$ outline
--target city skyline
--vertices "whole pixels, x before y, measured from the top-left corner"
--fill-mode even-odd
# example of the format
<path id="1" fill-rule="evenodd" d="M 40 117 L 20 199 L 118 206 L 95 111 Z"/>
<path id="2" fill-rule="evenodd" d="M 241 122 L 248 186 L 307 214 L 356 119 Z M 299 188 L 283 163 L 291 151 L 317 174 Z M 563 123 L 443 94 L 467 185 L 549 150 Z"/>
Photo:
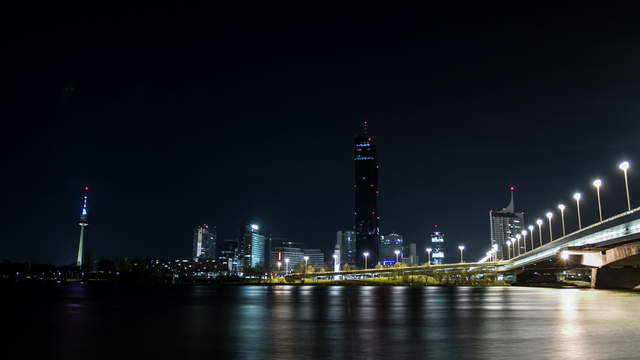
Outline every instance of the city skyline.
<path id="1" fill-rule="evenodd" d="M 189 256 L 193 226 L 204 223 L 215 224 L 222 239 L 234 236 L 243 219 L 254 218 L 270 233 L 284 234 L 313 248 L 329 249 L 337 231 L 353 227 L 353 136 L 359 133 L 361 121 L 368 121 L 380 152 L 380 213 L 383 233 L 398 232 L 422 251 L 435 223 L 446 233 L 451 255 L 459 243 L 466 244 L 465 259 L 483 257 L 488 243 L 487 212 L 506 204 L 505 188 L 510 185 L 518 186 L 518 208 L 535 220 L 580 190 L 584 197 L 581 203 L 585 224 L 599 217 L 590 179 L 601 177 L 604 216 L 625 205 L 615 163 L 630 159 L 630 190 L 639 189 L 640 177 L 634 175 L 640 147 L 634 136 L 640 129 L 633 95 L 635 42 L 624 25 L 636 22 L 618 11 L 592 25 L 604 10 L 587 9 L 578 17 L 553 10 L 548 16 L 535 12 L 511 18 L 507 8 L 443 16 L 400 11 L 371 18 L 339 13 L 303 13 L 299 19 L 275 16 L 282 29 L 257 16 L 227 16 L 233 9 L 212 13 L 211 9 L 110 13 L 87 20 L 77 10 L 66 12 L 57 7 L 26 18 L 7 48 L 9 68 L 3 117 L 8 125 L 0 147 L 7 156 L 7 176 L 0 178 L 5 201 L 0 214 L 8 225 L 0 229 L 0 257 L 12 260 L 67 264 L 75 262 L 78 247 L 77 192 L 85 184 L 91 187 L 91 226 L 87 228 L 86 244 L 97 258 Z M 567 216 L 567 227 L 575 228 L 575 216 Z M 566 44 L 581 44 L 581 50 L 569 49 Z"/>

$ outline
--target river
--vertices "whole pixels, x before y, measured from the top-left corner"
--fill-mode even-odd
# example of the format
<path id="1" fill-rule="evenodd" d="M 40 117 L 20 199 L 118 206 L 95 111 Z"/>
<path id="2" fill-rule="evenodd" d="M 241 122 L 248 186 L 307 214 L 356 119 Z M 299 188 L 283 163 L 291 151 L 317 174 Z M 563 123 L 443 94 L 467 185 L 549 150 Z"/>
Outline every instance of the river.
<path id="1" fill-rule="evenodd" d="M 583 289 L 559 289 L 508 287 L 473 288 L 469 287 L 302 286 L 131 286 L 108 284 L 55 284 L 21 283 L 2 285 L 3 321 L 10 334 L 4 337 L 10 358 L 120 359 L 127 358 L 155 359 L 540 359 L 640 359 L 640 293 Z"/>

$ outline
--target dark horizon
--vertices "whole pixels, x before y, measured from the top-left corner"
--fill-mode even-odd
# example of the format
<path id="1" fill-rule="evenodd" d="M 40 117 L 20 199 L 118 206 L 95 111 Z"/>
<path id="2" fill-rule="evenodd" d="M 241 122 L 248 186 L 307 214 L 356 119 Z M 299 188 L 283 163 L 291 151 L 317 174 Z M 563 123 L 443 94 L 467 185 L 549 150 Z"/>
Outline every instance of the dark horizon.
<path id="1" fill-rule="evenodd" d="M 623 177 L 617 166 L 622 159 L 631 161 L 629 175 L 632 205 L 640 205 L 640 177 L 635 169 L 640 163 L 638 89 L 640 28 L 631 8 L 431 8 L 428 13 L 416 9 L 238 8 L 211 6 L 156 8 L 66 8 L 57 3 L 49 8 L 15 10 L 2 26 L 9 37 L 5 53 L 6 85 L 2 91 L 4 128 L 0 148 L 6 156 L 5 175 L 0 180 L 3 196 L 0 259 L 61 264 L 74 263 L 79 233 L 78 222 L 82 186 L 90 186 L 89 223 L 85 239 L 95 259 L 133 257 L 190 257 L 193 227 L 204 222 L 217 227 L 219 240 L 234 237 L 241 221 L 256 220 L 266 232 L 329 251 L 335 243 L 335 231 L 353 229 L 353 139 L 366 119 L 380 158 L 380 233 L 398 232 L 422 250 L 435 223 L 444 232 L 450 261 L 457 261 L 456 245 L 465 244 L 465 259 L 479 259 L 489 247 L 489 209 L 501 210 L 509 201 L 508 185 L 516 185 L 515 210 L 524 212 L 527 225 L 563 201 L 567 207 L 567 228 L 576 228 L 573 192 L 581 190 L 583 223 L 592 223 L 598 216 L 591 180 L 602 177 L 603 214 L 610 216 L 626 209 Z"/>

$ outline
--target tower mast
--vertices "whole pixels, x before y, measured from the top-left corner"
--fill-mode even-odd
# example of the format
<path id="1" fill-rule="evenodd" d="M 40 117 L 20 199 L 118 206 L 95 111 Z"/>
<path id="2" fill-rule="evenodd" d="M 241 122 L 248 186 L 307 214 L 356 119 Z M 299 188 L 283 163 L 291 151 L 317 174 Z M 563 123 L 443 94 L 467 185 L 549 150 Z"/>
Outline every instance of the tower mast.
<path id="1" fill-rule="evenodd" d="M 87 212 L 88 193 L 89 189 L 87 185 L 83 187 L 82 202 L 80 218 L 78 225 L 80 226 L 80 235 L 78 251 L 76 266 L 80 267 L 83 265 L 84 257 L 84 235 L 85 227 L 88 226 L 88 210 Z"/>

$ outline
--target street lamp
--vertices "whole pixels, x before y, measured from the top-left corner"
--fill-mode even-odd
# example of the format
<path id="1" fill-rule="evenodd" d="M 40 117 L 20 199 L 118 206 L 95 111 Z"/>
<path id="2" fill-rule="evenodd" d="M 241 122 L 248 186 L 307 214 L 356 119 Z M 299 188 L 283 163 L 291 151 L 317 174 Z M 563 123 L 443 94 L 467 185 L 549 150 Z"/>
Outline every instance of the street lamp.
<path id="1" fill-rule="evenodd" d="M 428 265 L 431 265 L 431 258 L 432 248 L 428 247 L 430 248 L 426 248 L 426 251 L 428 255 Z"/>
<path id="2" fill-rule="evenodd" d="M 558 207 L 559 211 L 560 209 L 561 215 L 562 228 L 563 236 L 567 235 L 566 234 L 565 230 L 565 226 L 564 215 L 565 205 L 561 204 L 559 204 Z"/>
<path id="3" fill-rule="evenodd" d="M 521 251 L 520 247 L 519 242 L 521 238 L 521 235 L 517 233 L 515 237 L 518 250 L 518 256 L 522 253 L 519 251 Z"/>
<path id="4" fill-rule="evenodd" d="M 400 262 L 399 261 L 399 257 L 400 251 L 396 249 L 394 252 L 396 256 L 396 263 Z"/>
<path id="5" fill-rule="evenodd" d="M 368 253 L 370 252 L 364 252 L 363 255 L 365 259 L 365 271 L 367 268 L 367 259 L 370 254 Z"/>
<path id="6" fill-rule="evenodd" d="M 459 262 L 463 263 L 464 262 L 463 259 L 463 251 L 465 248 L 465 246 L 463 245 L 459 245 L 458 248 L 460 251 L 461 261 Z"/>
<path id="7" fill-rule="evenodd" d="M 602 221 L 602 211 L 601 206 L 600 191 L 599 191 L 601 184 L 602 186 L 602 181 L 599 179 L 597 179 L 593 181 L 592 185 L 596 188 L 598 205 L 599 215 L 599 219 L 601 223 Z"/>
<path id="8" fill-rule="evenodd" d="M 551 212 L 547 212 L 546 215 L 547 219 L 548 217 L 549 229 L 550 237 L 550 241 L 553 241 L 553 237 L 552 226 L 551 220 L 553 216 L 553 213 Z"/>
<path id="9" fill-rule="evenodd" d="M 575 193 L 573 196 L 573 197 L 576 201 L 577 209 L 577 214 L 579 229 L 581 229 L 581 222 L 580 211 L 580 207 L 579 203 L 581 198 L 581 194 L 579 193 Z"/>
<path id="10" fill-rule="evenodd" d="M 493 244 L 492 247 L 492 251 L 494 256 L 494 260 L 496 261 L 498 260 L 497 257 L 498 246 L 497 244 Z"/>
<path id="11" fill-rule="evenodd" d="M 308 262 L 309 258 L 308 256 L 304 256 L 303 258 L 305 262 L 305 275 L 307 272 Z"/>
<path id="12" fill-rule="evenodd" d="M 510 253 L 511 249 L 510 251 L 511 242 L 509 239 L 506 243 L 508 247 L 508 258 L 506 259 L 510 259 L 511 255 L 511 251 Z"/>
<path id="13" fill-rule="evenodd" d="M 290 260 L 289 258 L 285 258 L 285 261 L 286 269 L 285 273 L 288 273 L 289 271 L 289 266 L 288 268 Z"/>
<path id="14" fill-rule="evenodd" d="M 281 261 L 278 261 L 277 263 L 278 273 L 280 274 L 281 265 L 282 265 Z"/>
<path id="15" fill-rule="evenodd" d="M 523 238 L 524 247 L 525 249 L 525 254 L 527 250 L 526 247 L 526 236 L 528 232 L 526 231 L 528 230 L 523 230 L 522 229 L 521 234 Z"/>
<path id="16" fill-rule="evenodd" d="M 619 169 L 621 169 L 624 173 L 625 183 L 626 193 L 628 208 L 629 212 L 631 210 L 630 201 L 629 189 L 628 184 L 627 171 L 630 165 L 628 161 L 623 161 L 623 162 L 619 164 Z"/>
<path id="17" fill-rule="evenodd" d="M 537 226 L 538 224 L 539 234 L 540 246 L 542 246 L 542 240 L 541 227 L 543 223 L 542 219 L 537 219 L 536 222 Z"/>
<path id="18" fill-rule="evenodd" d="M 535 229 L 533 225 L 529 225 L 528 227 L 530 235 L 531 243 L 531 250 L 535 249 L 534 248 L 534 242 L 533 237 L 534 229 Z"/>

